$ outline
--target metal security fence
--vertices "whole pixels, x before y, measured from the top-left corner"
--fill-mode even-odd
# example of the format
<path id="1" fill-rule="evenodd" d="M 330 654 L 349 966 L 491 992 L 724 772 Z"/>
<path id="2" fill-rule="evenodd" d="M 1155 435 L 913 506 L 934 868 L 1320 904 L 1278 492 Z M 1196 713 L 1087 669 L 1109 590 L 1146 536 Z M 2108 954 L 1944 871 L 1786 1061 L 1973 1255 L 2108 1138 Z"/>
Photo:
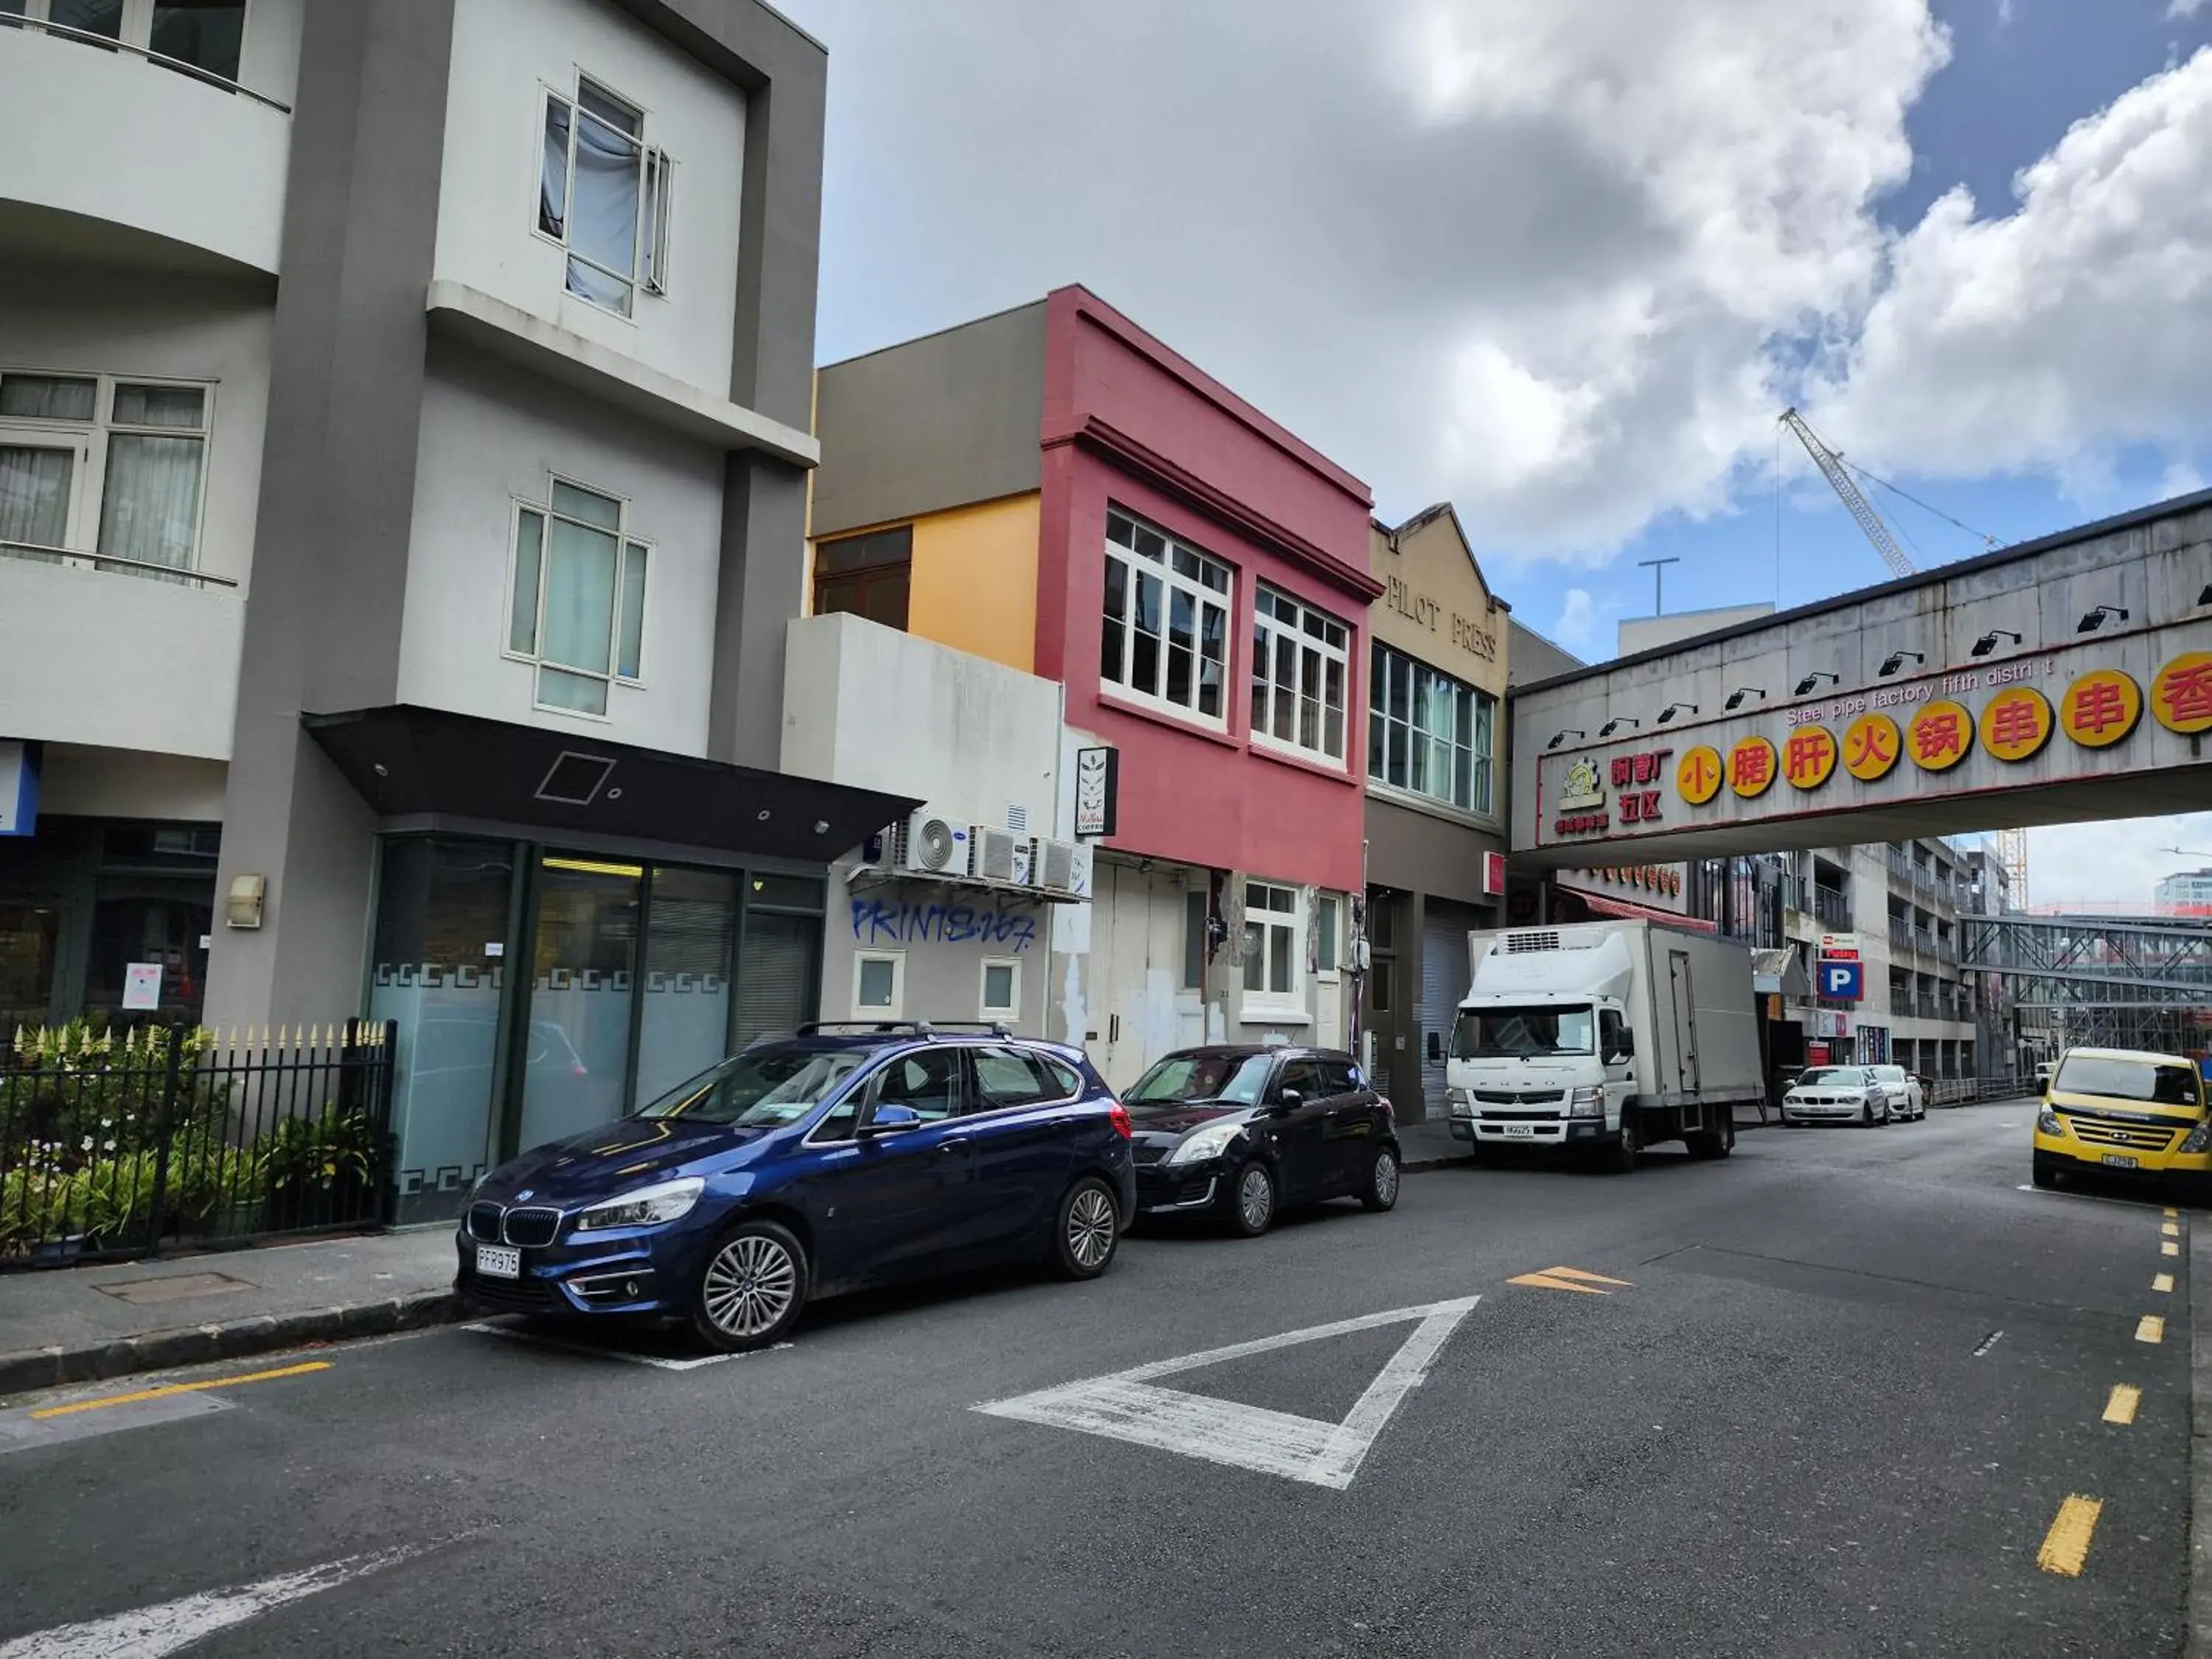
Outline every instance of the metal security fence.
<path id="1" fill-rule="evenodd" d="M 280 1234 L 358 1229 L 386 1221 L 392 1148 L 390 1122 L 395 1030 L 390 1023 L 349 1021 L 341 1025 L 221 1035 L 204 1030 L 149 1027 L 123 1034 L 76 1026 L 19 1033 L 0 1053 L 0 1270 L 151 1255 L 168 1245 L 205 1248 Z"/>

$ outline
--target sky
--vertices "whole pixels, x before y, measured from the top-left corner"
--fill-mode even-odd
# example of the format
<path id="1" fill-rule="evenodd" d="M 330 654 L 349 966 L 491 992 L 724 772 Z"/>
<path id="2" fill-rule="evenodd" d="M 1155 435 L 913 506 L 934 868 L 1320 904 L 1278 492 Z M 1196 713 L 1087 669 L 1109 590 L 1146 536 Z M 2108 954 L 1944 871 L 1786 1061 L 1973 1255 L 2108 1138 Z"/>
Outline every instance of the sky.
<path id="1" fill-rule="evenodd" d="M 1775 416 L 1787 405 L 1884 484 L 1868 490 L 1917 563 L 1929 566 L 2204 487 L 2212 468 L 2212 0 L 781 0 L 831 52 L 818 355 L 828 362 L 1083 283 L 1369 483 L 1386 520 L 1453 500 L 1491 582 L 1524 622 L 1591 660 L 1611 655 L 1618 621 L 1652 611 L 1651 558 L 1665 557 L 1668 611 L 1765 599 L 1791 606 L 1883 580 L 1888 573 Z M 2212 863 L 2208 815 L 2030 833 L 2032 900 L 2146 901 L 2158 874 Z"/>

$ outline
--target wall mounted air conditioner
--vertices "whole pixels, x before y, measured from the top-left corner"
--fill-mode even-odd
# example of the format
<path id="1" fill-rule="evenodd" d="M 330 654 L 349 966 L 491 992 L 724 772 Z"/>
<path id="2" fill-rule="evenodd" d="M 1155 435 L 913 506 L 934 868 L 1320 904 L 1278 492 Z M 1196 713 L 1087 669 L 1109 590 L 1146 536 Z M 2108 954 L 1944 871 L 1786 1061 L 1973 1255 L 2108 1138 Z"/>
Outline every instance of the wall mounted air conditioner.
<path id="1" fill-rule="evenodd" d="M 1030 887 L 1037 884 L 1036 839 L 1029 835 L 1015 835 L 1010 880 L 1017 886 Z"/>
<path id="2" fill-rule="evenodd" d="M 971 826 L 970 836 L 974 849 L 972 873 L 978 878 L 996 882 L 1012 884 L 1023 878 L 1015 873 L 1018 862 L 1026 868 L 1030 860 L 1024 854 L 1030 838 L 1017 836 L 1010 831 L 987 825 Z"/>
<path id="3" fill-rule="evenodd" d="M 1037 884 L 1048 891 L 1067 896 L 1088 898 L 1091 891 L 1093 848 L 1088 844 L 1042 839 L 1038 844 Z"/>
<path id="4" fill-rule="evenodd" d="M 895 863 L 902 871 L 921 874 L 965 876 L 971 872 L 973 839 L 969 825 L 925 810 L 913 815 L 901 831 Z"/>

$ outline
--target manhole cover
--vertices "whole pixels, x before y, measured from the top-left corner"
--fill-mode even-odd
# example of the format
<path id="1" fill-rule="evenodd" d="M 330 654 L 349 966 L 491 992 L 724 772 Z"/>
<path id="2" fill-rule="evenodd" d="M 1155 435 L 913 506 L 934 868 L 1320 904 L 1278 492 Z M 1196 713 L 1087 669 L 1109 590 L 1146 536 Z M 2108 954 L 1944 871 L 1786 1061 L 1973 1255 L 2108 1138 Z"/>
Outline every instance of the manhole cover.
<path id="1" fill-rule="evenodd" d="M 221 1273 L 209 1272 L 106 1284 L 94 1287 L 118 1299 L 135 1304 L 155 1304 L 253 1288 L 248 1282 Z"/>

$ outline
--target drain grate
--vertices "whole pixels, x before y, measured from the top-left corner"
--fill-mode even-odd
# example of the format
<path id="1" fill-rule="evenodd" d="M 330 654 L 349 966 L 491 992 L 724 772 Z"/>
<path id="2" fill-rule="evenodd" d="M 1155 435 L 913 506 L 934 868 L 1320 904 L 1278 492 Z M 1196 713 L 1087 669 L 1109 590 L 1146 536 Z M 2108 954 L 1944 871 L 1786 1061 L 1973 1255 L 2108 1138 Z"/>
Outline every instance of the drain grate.
<path id="1" fill-rule="evenodd" d="M 208 1272 L 105 1284 L 94 1287 L 103 1293 L 133 1305 L 157 1304 L 253 1288 L 250 1282 L 218 1272 Z"/>

